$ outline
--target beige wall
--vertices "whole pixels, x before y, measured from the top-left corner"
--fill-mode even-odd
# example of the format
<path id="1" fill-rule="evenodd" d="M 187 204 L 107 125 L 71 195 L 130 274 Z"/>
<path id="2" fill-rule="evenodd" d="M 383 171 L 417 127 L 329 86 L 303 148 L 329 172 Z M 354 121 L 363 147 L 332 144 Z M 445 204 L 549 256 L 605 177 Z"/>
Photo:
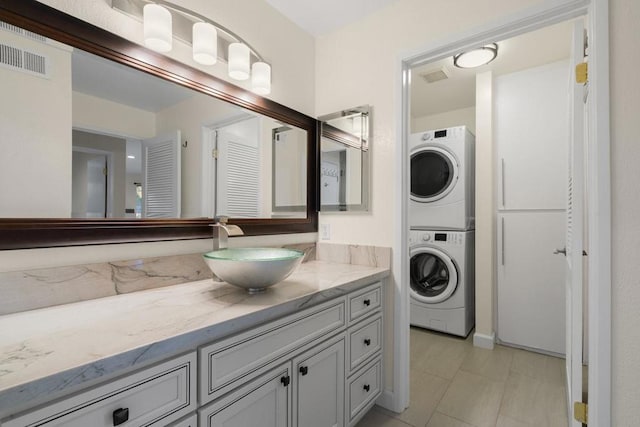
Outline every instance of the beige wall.
<path id="1" fill-rule="evenodd" d="M 472 107 L 463 108 L 437 114 L 412 118 L 410 126 L 410 133 L 416 133 L 429 130 L 438 129 L 464 125 L 475 135 L 476 133 L 476 108 L 472 106 Z"/>
<path id="2" fill-rule="evenodd" d="M 638 190 L 640 179 L 640 144 L 638 140 L 640 133 L 640 86 L 637 75 L 640 68 L 640 32 L 637 27 L 640 22 L 640 3 L 636 0 L 610 0 L 611 124 L 612 147 L 611 151 L 612 193 L 612 396 L 613 426 L 636 426 L 640 419 L 640 368 L 640 262 L 640 223 L 638 215 L 640 208 L 640 196 Z"/>
<path id="3" fill-rule="evenodd" d="M 49 79 L 6 68 L 0 68 L 1 96 L 0 111 L 0 217 L 69 217 L 71 213 L 71 177 L 72 173 L 71 138 L 71 53 L 67 48 L 44 44 L 4 31 L 0 31 L 0 41 L 5 44 L 48 57 L 50 68 Z"/>

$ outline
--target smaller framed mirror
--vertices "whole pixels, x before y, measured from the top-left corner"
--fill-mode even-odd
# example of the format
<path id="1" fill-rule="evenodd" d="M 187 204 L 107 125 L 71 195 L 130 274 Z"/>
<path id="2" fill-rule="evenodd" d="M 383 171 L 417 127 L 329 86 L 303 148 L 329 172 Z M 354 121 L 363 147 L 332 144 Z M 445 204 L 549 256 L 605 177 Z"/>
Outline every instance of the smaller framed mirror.
<path id="1" fill-rule="evenodd" d="M 320 160 L 320 212 L 348 212 L 352 211 L 365 212 L 369 210 L 370 184 L 371 114 L 371 106 L 365 105 L 341 111 L 320 117 L 321 127 Z"/>

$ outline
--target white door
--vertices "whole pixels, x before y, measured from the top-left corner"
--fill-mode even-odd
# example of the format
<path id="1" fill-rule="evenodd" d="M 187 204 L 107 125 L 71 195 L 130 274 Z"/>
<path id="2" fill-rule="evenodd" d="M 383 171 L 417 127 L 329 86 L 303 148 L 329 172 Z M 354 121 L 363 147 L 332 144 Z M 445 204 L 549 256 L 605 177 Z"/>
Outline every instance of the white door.
<path id="1" fill-rule="evenodd" d="M 107 166 L 108 164 L 107 155 L 84 152 L 74 150 L 72 154 L 72 217 L 77 218 L 105 218 L 107 215 Z"/>
<path id="2" fill-rule="evenodd" d="M 340 169 L 338 164 L 325 160 L 321 161 L 321 205 L 335 205 L 339 204 L 340 176 Z M 323 153 L 324 156 L 327 153 Z"/>
<path id="3" fill-rule="evenodd" d="M 143 218 L 180 218 L 181 206 L 181 132 L 177 130 L 167 134 L 142 141 L 142 160 L 143 180 L 142 184 Z"/>
<path id="4" fill-rule="evenodd" d="M 294 368 L 297 373 L 296 380 L 294 384 L 294 396 L 293 408 L 294 412 L 293 427 L 340 427 L 344 425 L 344 390 L 345 346 L 344 339 L 341 340 L 325 348 L 315 348 L 294 360 Z"/>
<path id="5" fill-rule="evenodd" d="M 575 66 L 584 61 L 584 26 L 582 20 L 577 20 L 574 25 L 572 48 L 572 64 L 570 76 L 570 109 L 571 116 L 568 183 L 568 193 L 566 239 L 566 248 L 556 252 L 566 256 L 566 373 L 568 400 L 568 415 L 572 427 L 581 427 L 580 423 L 573 418 L 573 402 L 582 402 L 582 371 L 583 303 L 583 232 L 584 174 L 583 170 L 584 160 L 584 85 L 576 83 L 574 72 Z"/>

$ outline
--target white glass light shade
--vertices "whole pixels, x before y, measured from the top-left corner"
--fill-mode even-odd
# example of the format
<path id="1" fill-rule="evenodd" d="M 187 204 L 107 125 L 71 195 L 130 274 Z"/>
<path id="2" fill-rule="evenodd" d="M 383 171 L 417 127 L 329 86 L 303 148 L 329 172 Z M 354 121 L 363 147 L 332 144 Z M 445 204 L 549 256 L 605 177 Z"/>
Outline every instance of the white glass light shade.
<path id="1" fill-rule="evenodd" d="M 197 62 L 204 65 L 214 65 L 217 61 L 217 30 L 213 25 L 203 22 L 198 22 L 193 25 L 192 33 L 193 39 L 193 59 Z"/>
<path id="2" fill-rule="evenodd" d="M 260 95 L 268 95 L 271 91 L 271 67 L 269 64 L 262 62 L 256 62 L 252 65 L 251 74 L 252 91 Z"/>
<path id="3" fill-rule="evenodd" d="M 498 45 L 494 43 L 489 45 L 469 51 L 463 52 L 454 56 L 454 65 L 460 68 L 473 68 L 488 64 L 497 57 Z"/>
<path id="4" fill-rule="evenodd" d="M 228 66 L 228 74 L 232 79 L 239 80 L 248 80 L 250 73 L 250 52 L 248 46 L 242 43 L 232 43 L 229 45 Z"/>
<path id="5" fill-rule="evenodd" d="M 165 8 L 156 4 L 146 4 L 143 9 L 144 44 L 149 48 L 158 52 L 169 52 L 172 47 L 172 20 L 171 13 Z"/>

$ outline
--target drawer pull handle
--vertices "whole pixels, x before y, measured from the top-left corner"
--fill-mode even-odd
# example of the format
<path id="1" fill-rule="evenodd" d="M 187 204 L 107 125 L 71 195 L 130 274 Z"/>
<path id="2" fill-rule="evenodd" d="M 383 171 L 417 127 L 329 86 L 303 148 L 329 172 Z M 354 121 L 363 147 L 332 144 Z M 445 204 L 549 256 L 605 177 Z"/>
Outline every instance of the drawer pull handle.
<path id="1" fill-rule="evenodd" d="M 306 366 L 301 366 L 299 369 L 300 374 L 303 376 L 307 375 L 308 371 L 308 367 Z"/>
<path id="2" fill-rule="evenodd" d="M 128 421 L 129 417 L 129 409 L 127 408 L 120 408 L 115 410 L 114 410 L 112 415 L 113 421 L 113 425 L 116 426 L 120 425 Z"/>
<path id="3" fill-rule="evenodd" d="M 286 388 L 290 383 L 290 376 L 286 375 L 288 376 L 285 376 L 281 377 L 281 382 Z"/>
<path id="4" fill-rule="evenodd" d="M 365 299 L 363 302 L 365 306 L 370 306 L 371 302 L 370 299 Z"/>
<path id="5" fill-rule="evenodd" d="M 365 340 L 364 338 L 364 343 L 366 346 L 370 346 L 371 342 L 371 339 L 367 338 Z"/>
<path id="6" fill-rule="evenodd" d="M 363 387 L 363 389 L 367 392 L 371 391 L 370 390 L 370 386 L 369 384 L 365 384 Z"/>

